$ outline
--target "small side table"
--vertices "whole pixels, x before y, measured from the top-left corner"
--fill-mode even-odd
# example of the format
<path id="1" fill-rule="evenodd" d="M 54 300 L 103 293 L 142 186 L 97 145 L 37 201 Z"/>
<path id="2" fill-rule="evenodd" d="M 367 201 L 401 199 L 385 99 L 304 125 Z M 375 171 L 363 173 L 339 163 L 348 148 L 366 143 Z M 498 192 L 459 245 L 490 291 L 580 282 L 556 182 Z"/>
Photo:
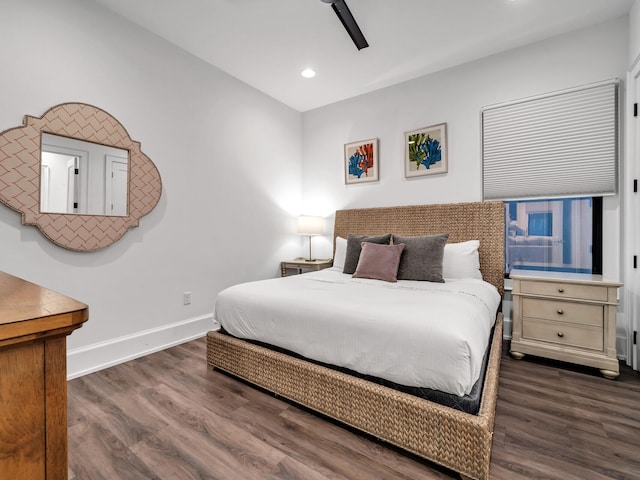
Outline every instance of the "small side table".
<path id="1" fill-rule="evenodd" d="M 293 260 L 283 261 L 281 263 L 281 277 L 287 277 L 287 270 L 295 270 L 295 274 L 300 274 L 332 267 L 333 259 L 321 259 L 308 261 L 303 258 L 298 258 Z"/>
<path id="2" fill-rule="evenodd" d="M 617 289 L 623 285 L 619 282 L 605 279 L 598 275 L 554 272 L 541 272 L 513 270 L 510 275 L 513 280 L 513 331 L 510 349 L 512 357 L 519 359 L 528 354 L 599 368 L 605 378 L 614 379 L 619 375 L 619 364 L 616 352 L 616 323 Z"/>

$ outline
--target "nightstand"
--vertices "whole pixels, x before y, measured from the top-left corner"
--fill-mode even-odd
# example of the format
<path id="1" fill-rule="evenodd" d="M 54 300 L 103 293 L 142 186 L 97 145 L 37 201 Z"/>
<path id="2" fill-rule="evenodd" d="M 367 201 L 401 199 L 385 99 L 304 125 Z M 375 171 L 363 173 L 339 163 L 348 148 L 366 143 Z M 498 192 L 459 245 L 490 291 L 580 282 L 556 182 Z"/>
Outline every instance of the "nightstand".
<path id="1" fill-rule="evenodd" d="M 529 354 L 598 368 L 605 378 L 614 379 L 619 375 L 619 366 L 616 354 L 616 323 L 617 289 L 623 284 L 605 279 L 598 275 L 513 270 L 510 276 L 513 281 L 513 330 L 510 351 L 512 356 L 517 359 Z"/>
<path id="2" fill-rule="evenodd" d="M 298 258 L 293 260 L 283 261 L 281 263 L 281 276 L 286 278 L 288 270 L 294 270 L 296 274 L 300 274 L 320 270 L 331 267 L 333 263 L 333 259 L 325 259 L 308 261 L 303 258 Z"/>

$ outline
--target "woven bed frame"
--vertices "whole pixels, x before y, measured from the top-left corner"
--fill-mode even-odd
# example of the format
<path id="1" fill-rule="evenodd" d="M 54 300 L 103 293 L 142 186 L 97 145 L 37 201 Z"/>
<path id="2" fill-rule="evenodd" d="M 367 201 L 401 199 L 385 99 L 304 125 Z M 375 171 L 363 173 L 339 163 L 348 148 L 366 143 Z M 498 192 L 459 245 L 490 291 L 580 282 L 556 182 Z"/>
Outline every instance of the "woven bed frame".
<path id="1" fill-rule="evenodd" d="M 488 479 L 497 394 L 502 340 L 502 314 L 498 313 L 479 411 L 477 415 L 469 414 L 404 393 L 214 331 L 207 334 L 207 361 L 210 366 L 219 369 L 429 460 L 460 473 L 463 478 Z M 404 236 L 449 233 L 449 243 L 480 239 L 480 264 L 484 279 L 498 288 L 499 294 L 503 295 L 504 231 L 504 206 L 502 202 L 478 202 L 474 203 L 430 205 L 341 210 L 336 212 L 334 235 L 346 238 L 348 233 L 375 234 L 393 233 Z"/>

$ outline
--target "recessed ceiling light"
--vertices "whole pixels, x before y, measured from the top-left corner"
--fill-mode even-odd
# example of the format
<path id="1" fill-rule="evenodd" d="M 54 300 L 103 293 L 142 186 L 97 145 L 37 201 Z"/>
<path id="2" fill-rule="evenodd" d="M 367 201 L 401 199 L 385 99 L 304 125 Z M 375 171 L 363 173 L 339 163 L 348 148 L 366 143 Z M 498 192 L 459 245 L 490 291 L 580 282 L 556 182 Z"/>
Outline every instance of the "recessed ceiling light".
<path id="1" fill-rule="evenodd" d="M 316 73 L 315 71 L 309 68 L 307 68 L 301 72 L 301 75 L 305 78 L 311 78 L 315 77 Z"/>

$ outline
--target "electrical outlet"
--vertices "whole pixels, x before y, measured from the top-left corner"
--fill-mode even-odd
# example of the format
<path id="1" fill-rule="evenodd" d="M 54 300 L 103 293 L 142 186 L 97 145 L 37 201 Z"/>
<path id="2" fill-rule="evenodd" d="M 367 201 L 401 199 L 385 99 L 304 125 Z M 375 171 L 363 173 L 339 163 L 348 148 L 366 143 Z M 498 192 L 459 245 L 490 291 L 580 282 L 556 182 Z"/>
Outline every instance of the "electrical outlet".
<path id="1" fill-rule="evenodd" d="M 183 304 L 186 305 L 190 305 L 191 303 L 191 292 L 184 292 L 183 295 Z"/>

